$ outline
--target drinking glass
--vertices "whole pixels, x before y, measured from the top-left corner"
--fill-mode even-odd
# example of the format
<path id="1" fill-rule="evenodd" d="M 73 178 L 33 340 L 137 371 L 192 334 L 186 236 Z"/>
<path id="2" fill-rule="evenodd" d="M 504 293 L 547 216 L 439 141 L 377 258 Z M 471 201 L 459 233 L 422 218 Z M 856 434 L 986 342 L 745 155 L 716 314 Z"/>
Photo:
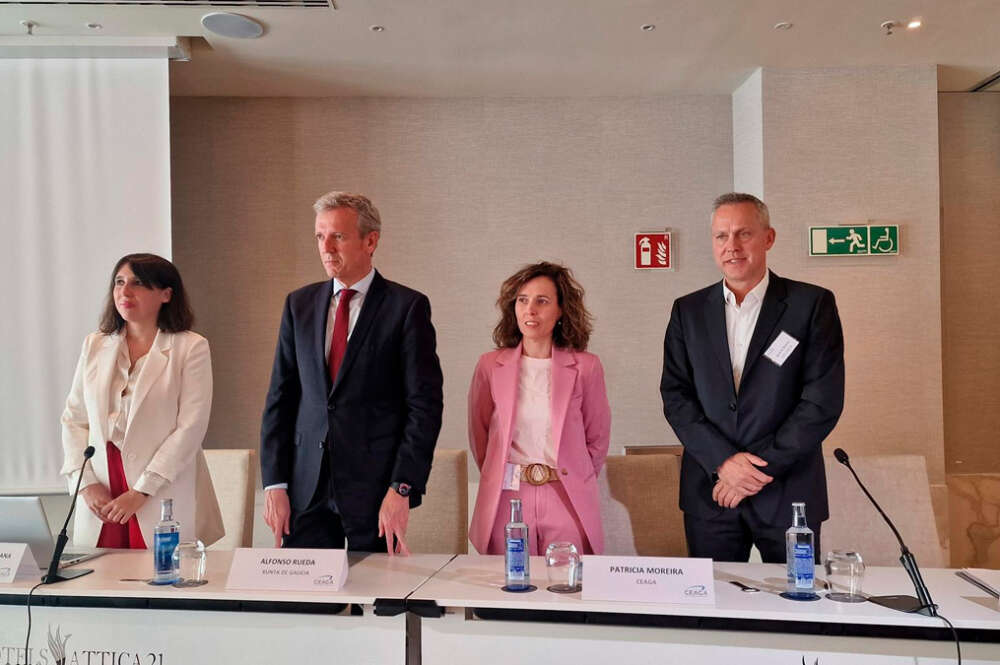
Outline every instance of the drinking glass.
<path id="1" fill-rule="evenodd" d="M 547 548 L 545 554 L 547 574 L 549 582 L 548 590 L 557 593 L 572 593 L 581 590 L 580 575 L 581 561 L 580 556 L 574 544 L 570 542 L 553 542 Z"/>
<path id="2" fill-rule="evenodd" d="M 824 559 L 824 567 L 831 591 L 826 594 L 827 598 L 840 602 L 864 602 L 866 598 L 861 591 L 865 568 L 863 560 L 859 553 L 851 551 L 834 550 L 827 553 Z"/>
<path id="3" fill-rule="evenodd" d="M 176 547 L 173 555 L 175 566 L 179 571 L 180 581 L 173 586 L 182 587 L 199 586 L 208 583 L 205 578 L 206 566 L 206 556 L 205 545 L 199 540 L 192 542 L 181 543 Z"/>

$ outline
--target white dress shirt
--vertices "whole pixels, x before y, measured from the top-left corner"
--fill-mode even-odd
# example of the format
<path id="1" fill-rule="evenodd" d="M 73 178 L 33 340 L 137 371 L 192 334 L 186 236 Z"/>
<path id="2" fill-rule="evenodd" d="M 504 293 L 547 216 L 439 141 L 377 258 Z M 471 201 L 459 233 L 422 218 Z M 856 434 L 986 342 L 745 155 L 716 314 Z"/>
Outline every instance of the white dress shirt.
<path id="1" fill-rule="evenodd" d="M 348 304 L 348 341 L 352 334 L 357 321 L 366 295 L 371 286 L 375 273 L 374 267 L 367 275 L 352 286 L 348 287 L 339 280 L 334 278 L 333 292 L 328 309 L 327 322 L 325 336 L 324 354 L 328 360 L 327 365 L 329 368 L 329 356 L 337 309 L 343 289 L 350 288 L 356 292 Z M 278 489 L 287 489 L 288 483 L 277 483 L 266 487 L 265 490 Z"/>
<path id="2" fill-rule="evenodd" d="M 356 292 L 352 297 L 349 303 L 348 340 L 349 340 L 357 321 L 366 295 L 371 286 L 375 274 L 374 267 L 367 275 L 352 286 L 348 287 L 335 278 L 333 291 L 328 310 L 324 351 L 328 361 L 337 309 L 343 289 L 350 288 Z"/>
<path id="3" fill-rule="evenodd" d="M 769 282 L 769 272 L 765 271 L 763 279 L 747 293 L 741 304 L 737 304 L 736 297 L 723 280 L 722 285 L 725 302 L 726 329 L 735 389 L 738 393 L 746 359 L 749 345 L 758 320 L 762 304 Z"/>

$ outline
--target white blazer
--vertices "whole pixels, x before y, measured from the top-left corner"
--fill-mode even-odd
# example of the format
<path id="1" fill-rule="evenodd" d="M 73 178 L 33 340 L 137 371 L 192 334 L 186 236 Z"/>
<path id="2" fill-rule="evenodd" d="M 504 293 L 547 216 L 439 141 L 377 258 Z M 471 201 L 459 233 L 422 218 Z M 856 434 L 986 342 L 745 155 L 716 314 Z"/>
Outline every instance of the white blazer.
<path id="1" fill-rule="evenodd" d="M 200 539 L 207 545 L 224 536 L 221 514 L 201 447 L 208 425 L 212 395 L 212 375 L 208 340 L 193 332 L 169 333 L 161 331 L 156 336 L 137 379 L 123 441 L 120 445 L 123 466 L 128 486 L 132 488 L 144 471 L 154 472 L 168 481 L 158 493 L 149 497 L 136 514 L 147 547 L 152 547 L 152 529 L 159 520 L 161 498 L 173 498 L 174 518 L 181 524 L 181 541 Z M 111 381 L 117 366 L 121 334 L 97 333 L 89 334 L 85 340 L 61 421 L 64 462 L 61 473 L 69 477 L 70 492 L 74 487 L 85 448 L 92 444 L 97 450 L 90 463 L 98 481 L 108 487 L 109 483 L 106 449 Z M 103 523 L 91 512 L 81 496 L 76 505 L 73 538 L 74 545 L 90 547 L 96 546 Z"/>

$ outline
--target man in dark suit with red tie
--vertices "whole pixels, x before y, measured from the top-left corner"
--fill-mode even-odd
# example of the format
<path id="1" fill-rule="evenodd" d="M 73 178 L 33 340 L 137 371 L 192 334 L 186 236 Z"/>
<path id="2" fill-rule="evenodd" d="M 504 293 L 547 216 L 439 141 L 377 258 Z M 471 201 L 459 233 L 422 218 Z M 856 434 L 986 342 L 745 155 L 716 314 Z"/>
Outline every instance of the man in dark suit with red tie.
<path id="1" fill-rule="evenodd" d="M 347 547 L 351 550 L 410 553 L 404 541 L 410 508 L 418 506 L 429 474 L 442 416 L 442 376 L 427 296 L 384 278 L 371 266 L 382 226 L 378 211 L 365 196 L 332 191 L 315 202 L 315 235 L 322 262 L 330 280 L 305 286 L 289 294 L 284 307 L 270 385 L 262 420 L 261 465 L 265 496 L 265 520 L 275 534 L 275 546 L 333 548 Z"/>
<path id="2" fill-rule="evenodd" d="M 784 532 L 792 522 L 792 502 L 806 501 L 808 522 L 815 534 L 815 552 L 820 552 L 820 523 L 828 517 L 825 473 L 821 445 L 838 421 L 844 402 L 843 334 L 833 293 L 820 287 L 780 277 L 767 269 L 766 254 L 776 241 L 766 205 L 753 195 L 734 193 L 720 196 L 713 205 L 712 234 L 715 260 L 725 279 L 675 300 L 665 337 L 661 391 L 665 416 L 683 446 L 680 495 L 690 555 L 724 561 L 746 561 L 754 544 L 765 562 L 785 562 Z"/>

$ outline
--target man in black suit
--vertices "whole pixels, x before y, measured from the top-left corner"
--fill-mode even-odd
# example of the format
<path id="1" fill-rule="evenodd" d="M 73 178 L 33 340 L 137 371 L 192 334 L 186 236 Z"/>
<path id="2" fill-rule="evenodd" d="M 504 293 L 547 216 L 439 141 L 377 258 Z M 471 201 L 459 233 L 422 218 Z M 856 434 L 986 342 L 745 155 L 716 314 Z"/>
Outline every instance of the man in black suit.
<path id="1" fill-rule="evenodd" d="M 719 197 L 713 206 L 712 233 L 715 260 L 725 280 L 675 300 L 665 337 L 661 393 L 666 417 L 683 446 L 680 497 L 690 555 L 724 561 L 748 561 L 751 544 L 756 545 L 765 562 L 785 562 L 784 532 L 791 524 L 793 502 L 806 501 L 810 527 L 815 531 L 815 553 L 819 552 L 820 523 L 829 517 L 821 443 L 835 426 L 843 409 L 844 389 L 843 335 L 833 293 L 820 287 L 782 278 L 767 269 L 766 254 L 776 241 L 766 205 L 752 195 L 732 193 Z"/>
<path id="2" fill-rule="evenodd" d="M 410 508 L 418 506 L 429 474 L 442 416 L 442 378 L 427 296 L 383 278 L 371 265 L 382 227 L 378 211 L 365 196 L 332 191 L 315 202 L 315 235 L 322 261 L 330 280 L 305 286 L 289 294 L 284 307 L 270 385 L 262 420 L 261 463 L 266 502 L 265 520 L 275 534 L 275 546 L 337 548 L 347 545 L 350 550 L 410 553 L 404 541 Z"/>

